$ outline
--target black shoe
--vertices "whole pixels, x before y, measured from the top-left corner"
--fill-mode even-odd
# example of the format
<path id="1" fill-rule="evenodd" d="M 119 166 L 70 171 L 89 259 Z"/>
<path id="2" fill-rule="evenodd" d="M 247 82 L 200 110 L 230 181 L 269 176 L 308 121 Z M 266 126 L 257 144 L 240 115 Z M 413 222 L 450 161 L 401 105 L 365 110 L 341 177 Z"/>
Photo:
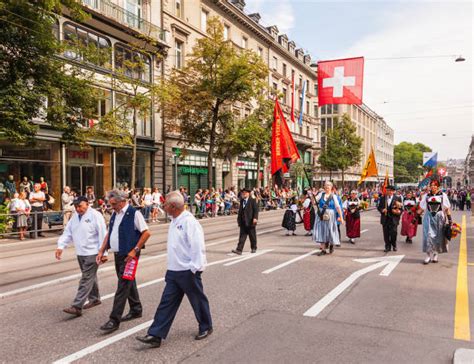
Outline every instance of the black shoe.
<path id="1" fill-rule="evenodd" d="M 355 245 L 355 242 L 352 238 L 351 240 L 350 238 L 349 243 Z"/>
<path id="2" fill-rule="evenodd" d="M 397 247 L 393 247 L 393 251 L 396 252 L 397 251 Z"/>
<path id="3" fill-rule="evenodd" d="M 109 333 L 110 333 L 117 330 L 119 328 L 119 324 L 112 320 L 110 320 L 99 328 L 101 329 L 99 330 L 105 331 Z"/>
<path id="4" fill-rule="evenodd" d="M 334 244 L 330 244 L 329 249 L 329 254 L 332 254 L 334 250 Z"/>
<path id="5" fill-rule="evenodd" d="M 159 337 L 154 336 L 150 335 L 146 335 L 144 336 L 137 336 L 136 339 L 141 342 L 147 344 L 151 345 L 150 346 L 155 348 L 160 347 L 162 339 Z"/>
<path id="6" fill-rule="evenodd" d="M 384 249 L 385 254 L 386 253 L 391 251 L 391 249 Z"/>
<path id="7" fill-rule="evenodd" d="M 242 251 L 236 250 L 238 249 L 234 249 L 233 248 L 232 253 L 234 253 L 238 255 L 242 255 Z"/>
<path id="8" fill-rule="evenodd" d="M 213 329 L 211 328 L 207 330 L 202 332 L 199 332 L 198 335 L 195 336 L 195 340 L 201 340 L 206 338 L 213 333 Z"/>
<path id="9" fill-rule="evenodd" d="M 326 250 L 324 249 L 322 250 L 321 250 L 315 255 L 319 256 L 322 256 L 327 254 Z"/>
<path id="10" fill-rule="evenodd" d="M 140 318 L 142 317 L 142 313 L 133 313 L 129 312 L 129 313 L 121 318 L 121 322 L 128 321 L 135 319 Z"/>
<path id="11" fill-rule="evenodd" d="M 256 253 L 257 250 L 256 249 L 252 249 L 251 252 L 252 253 Z"/>

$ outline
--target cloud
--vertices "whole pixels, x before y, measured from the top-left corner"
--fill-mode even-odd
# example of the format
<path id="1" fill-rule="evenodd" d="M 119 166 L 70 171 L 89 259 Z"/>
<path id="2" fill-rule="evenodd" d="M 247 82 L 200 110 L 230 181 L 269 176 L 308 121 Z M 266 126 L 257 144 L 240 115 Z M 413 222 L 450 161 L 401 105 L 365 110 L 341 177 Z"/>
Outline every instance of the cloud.
<path id="1" fill-rule="evenodd" d="M 400 4 L 396 11 L 384 14 L 383 25 L 375 32 L 357 41 L 345 52 L 344 56 L 358 56 L 362 55 L 366 57 L 365 69 L 364 102 L 384 118 L 395 130 L 396 142 L 404 141 L 421 142 L 440 152 L 440 159 L 455 158 L 465 158 L 471 135 L 474 131 L 473 112 L 474 108 L 473 87 L 473 21 L 472 4 L 468 2 L 456 2 L 434 3 L 426 2 L 414 4 L 405 2 Z M 454 63 L 455 57 L 429 57 L 435 55 L 457 55 L 461 54 L 467 59 L 464 63 Z M 427 58 L 381 60 L 376 59 L 387 57 L 405 57 L 416 56 Z"/>
<path id="2" fill-rule="evenodd" d="M 266 26 L 276 25 L 281 33 L 287 33 L 294 27 L 295 21 L 295 14 L 292 2 L 289 0 L 253 0 L 247 2 L 246 10 L 249 12 L 259 12 L 262 17 L 261 23 Z"/>

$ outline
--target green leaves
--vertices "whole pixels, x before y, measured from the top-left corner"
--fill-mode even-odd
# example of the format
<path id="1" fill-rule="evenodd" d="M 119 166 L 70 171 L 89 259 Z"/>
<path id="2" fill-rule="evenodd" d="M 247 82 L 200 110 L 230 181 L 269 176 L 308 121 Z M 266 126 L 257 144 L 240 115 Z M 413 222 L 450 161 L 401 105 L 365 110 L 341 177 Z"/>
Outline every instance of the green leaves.
<path id="1" fill-rule="evenodd" d="M 430 152 L 431 148 L 421 143 L 414 144 L 407 142 L 402 142 L 394 147 L 394 169 L 395 181 L 399 183 L 404 183 L 417 182 L 419 177 L 423 172 L 422 163 L 423 165 L 423 152 Z"/>

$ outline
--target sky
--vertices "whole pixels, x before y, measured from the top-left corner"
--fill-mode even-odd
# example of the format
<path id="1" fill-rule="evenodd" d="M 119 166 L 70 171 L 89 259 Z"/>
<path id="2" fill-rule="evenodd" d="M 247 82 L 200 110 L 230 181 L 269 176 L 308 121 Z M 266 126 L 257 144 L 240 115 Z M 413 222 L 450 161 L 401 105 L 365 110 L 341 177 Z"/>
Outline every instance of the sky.
<path id="1" fill-rule="evenodd" d="M 451 158 L 462 159 L 466 157 L 471 137 L 474 132 L 474 79 L 473 26 L 474 22 L 473 3 L 469 1 L 358 1 L 274 0 L 246 0 L 246 13 L 259 12 L 262 17 L 261 23 L 266 26 L 276 24 L 281 33 L 285 33 L 300 47 L 307 51 L 314 61 L 361 56 L 365 57 L 363 102 L 384 118 L 395 131 L 395 144 L 403 141 L 424 143 L 439 153 L 438 160 Z M 466 62 L 455 62 L 457 55 L 462 55 Z M 414 57 L 398 59 L 383 59 L 394 57 Z"/>

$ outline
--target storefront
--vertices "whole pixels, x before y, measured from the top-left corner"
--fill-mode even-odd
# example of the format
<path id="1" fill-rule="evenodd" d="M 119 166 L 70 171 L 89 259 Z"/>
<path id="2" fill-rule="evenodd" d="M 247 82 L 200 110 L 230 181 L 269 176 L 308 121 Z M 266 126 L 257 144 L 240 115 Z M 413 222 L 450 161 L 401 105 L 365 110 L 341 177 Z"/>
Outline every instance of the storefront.
<path id="1" fill-rule="evenodd" d="M 136 161 L 136 174 L 135 187 L 141 189 L 145 187 L 153 188 L 152 173 L 152 151 L 137 150 Z M 118 149 L 115 151 L 116 171 L 116 187 L 130 186 L 131 182 L 132 160 L 132 150 Z"/>
<path id="2" fill-rule="evenodd" d="M 257 181 L 259 178 L 263 181 L 263 171 L 262 167 L 260 173 L 258 172 L 257 163 L 254 159 L 249 158 L 239 157 L 237 163 L 236 161 L 236 166 L 238 170 L 238 185 L 239 189 L 244 188 L 253 188 L 257 186 Z"/>
<path id="3" fill-rule="evenodd" d="M 193 195 L 197 189 L 203 189 L 208 188 L 208 177 L 207 152 L 187 151 L 185 155 L 181 155 L 177 160 L 177 164 L 173 163 L 173 186 L 182 187 L 187 188 L 189 194 Z M 215 187 L 215 163 L 214 161 L 212 169 L 214 185 Z M 175 155 L 178 148 L 173 148 L 173 152 Z M 177 184 L 176 181 L 176 176 L 177 178 Z"/>
<path id="4" fill-rule="evenodd" d="M 39 141 L 30 145 L 18 145 L 2 140 L 0 143 L 0 204 L 7 195 L 6 186 L 6 182 L 12 175 L 16 190 L 19 191 L 19 186 L 24 176 L 34 182 L 39 182 L 42 176 L 48 185 L 49 192 L 57 201 L 60 194 L 61 188 L 61 148 L 59 142 Z"/>

